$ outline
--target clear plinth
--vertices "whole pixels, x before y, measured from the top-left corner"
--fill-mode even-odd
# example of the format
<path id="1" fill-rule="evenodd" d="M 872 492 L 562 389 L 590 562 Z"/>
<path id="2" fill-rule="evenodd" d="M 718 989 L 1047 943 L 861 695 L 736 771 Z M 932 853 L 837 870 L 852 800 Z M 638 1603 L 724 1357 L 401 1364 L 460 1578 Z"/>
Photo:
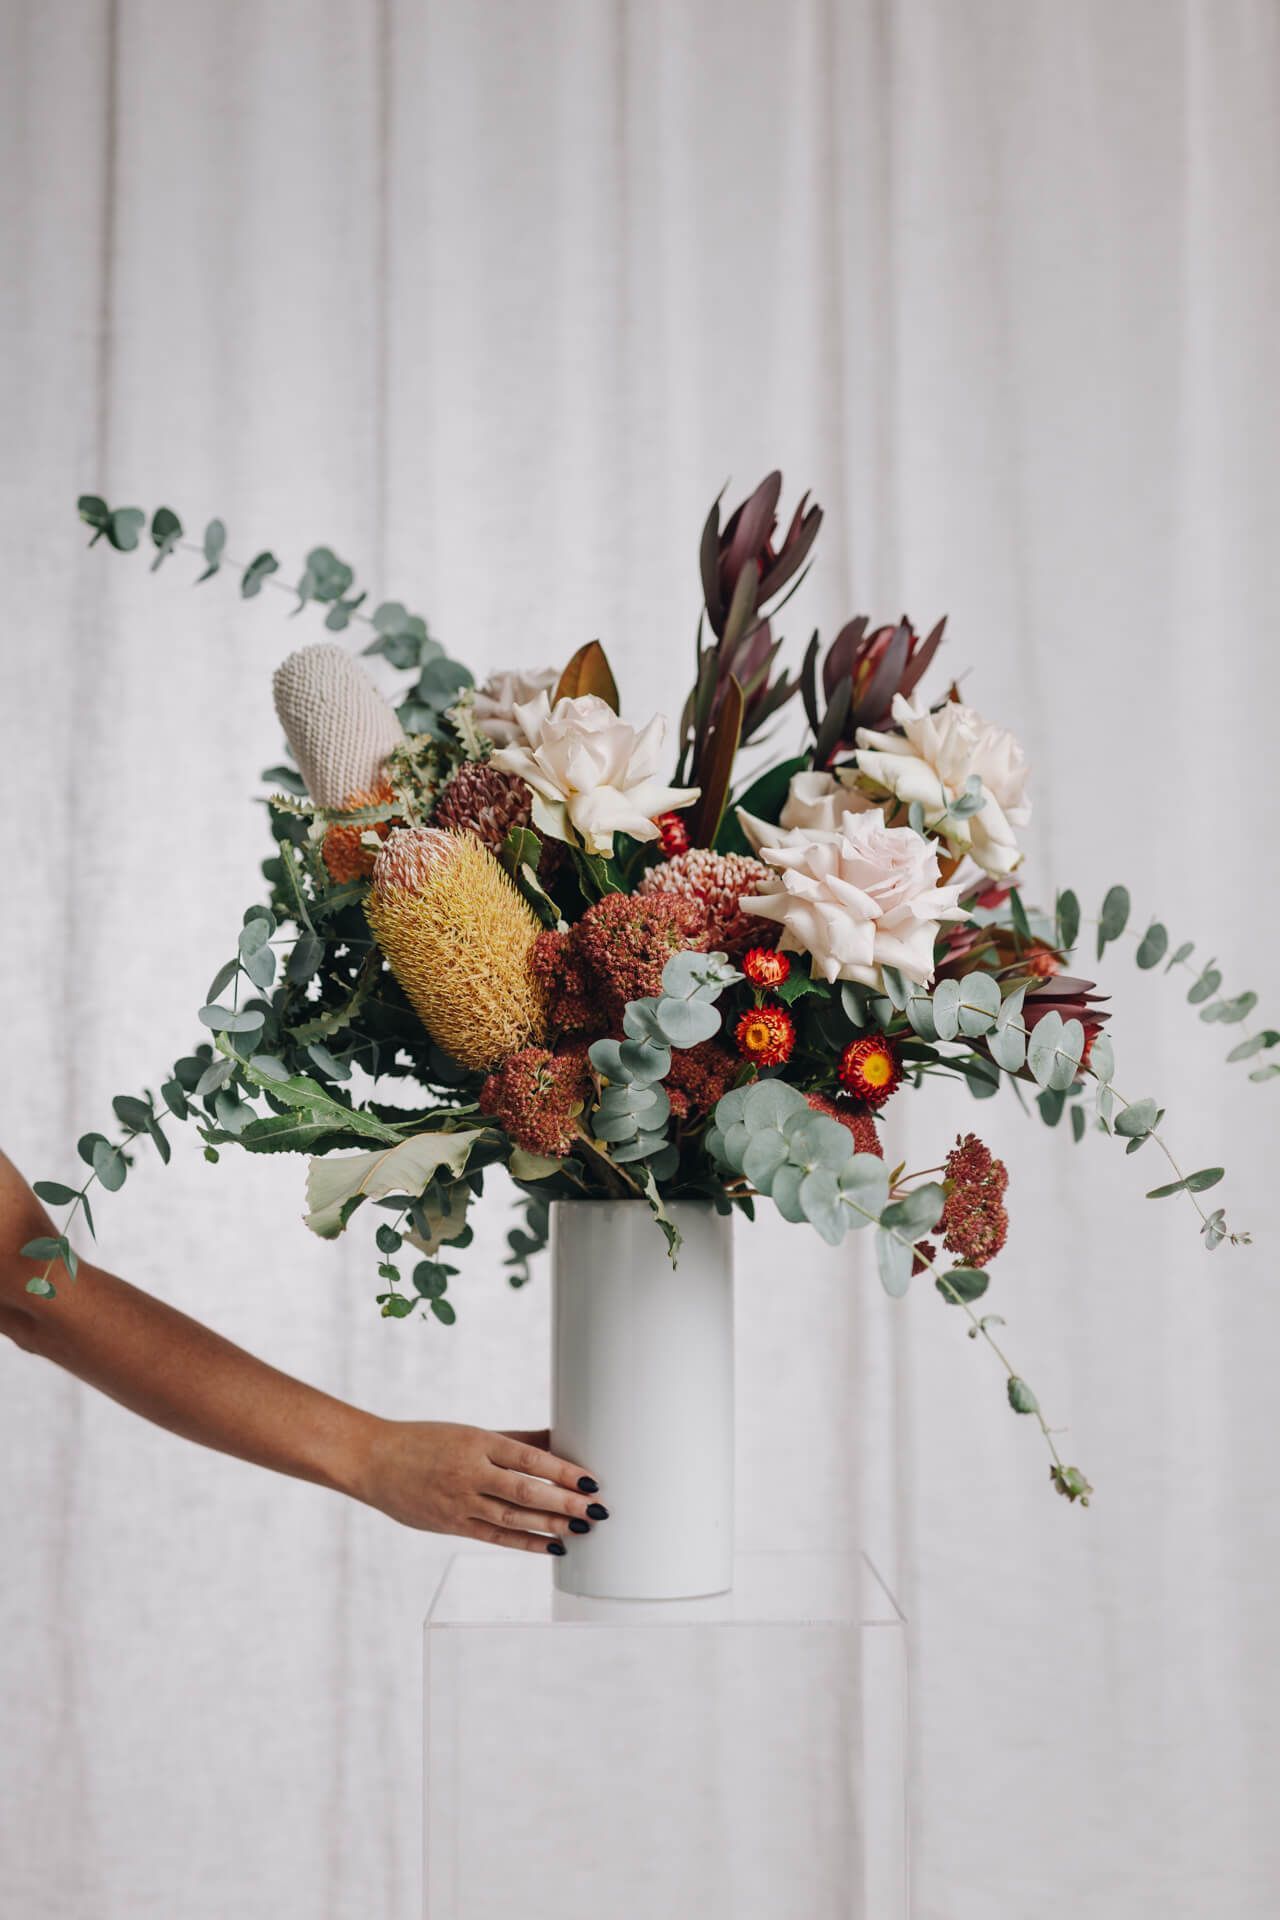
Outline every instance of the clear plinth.
<path id="1" fill-rule="evenodd" d="M 540 1558 L 498 1551 L 454 1556 L 425 1621 L 425 1920 L 510 1920 L 511 1914 L 587 1920 L 901 1920 L 908 1912 L 906 1806 L 906 1622 L 891 1593 L 864 1554 L 742 1554 L 731 1594 L 690 1601 L 638 1602 L 590 1600 L 557 1593 Z"/>

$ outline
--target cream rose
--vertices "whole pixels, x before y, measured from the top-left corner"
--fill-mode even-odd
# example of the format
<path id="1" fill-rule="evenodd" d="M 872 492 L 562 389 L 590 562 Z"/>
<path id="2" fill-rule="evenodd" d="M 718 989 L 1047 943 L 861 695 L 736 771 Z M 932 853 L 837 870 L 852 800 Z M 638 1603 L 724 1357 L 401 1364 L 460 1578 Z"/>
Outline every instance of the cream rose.
<path id="1" fill-rule="evenodd" d="M 639 733 L 617 716 L 605 701 L 594 695 L 560 699 L 552 709 L 546 690 L 530 701 L 515 705 L 518 739 L 492 755 L 492 765 L 523 778 L 534 792 L 534 825 L 558 838 L 567 838 L 566 821 L 590 852 L 609 855 L 616 831 L 644 841 L 659 838 L 654 815 L 685 807 L 697 799 L 701 789 L 678 789 L 659 783 L 654 774 L 665 734 L 665 719 L 655 715 Z"/>
<path id="2" fill-rule="evenodd" d="M 495 673 L 475 692 L 472 711 L 477 727 L 498 746 L 507 746 L 519 740 L 520 729 L 516 714 L 517 705 L 533 701 L 540 692 L 550 693 L 559 678 L 555 668 L 533 670 L 511 669 Z"/>
<path id="3" fill-rule="evenodd" d="M 887 734 L 859 728 L 855 761 L 860 772 L 905 805 L 920 802 L 926 825 L 936 827 L 955 853 L 968 853 L 989 874 L 1001 877 L 1012 872 L 1023 858 L 1014 829 L 1028 824 L 1032 811 L 1025 791 L 1029 770 L 1022 750 L 1013 734 L 986 721 L 970 707 L 948 701 L 936 712 L 915 709 L 899 694 L 891 710 L 902 734 Z M 980 810 L 962 818 L 948 812 L 948 806 L 962 795 L 971 776 L 980 779 L 985 801 Z"/>
<path id="4" fill-rule="evenodd" d="M 943 922 L 968 917 L 958 903 L 960 888 L 940 885 L 936 848 L 910 828 L 888 828 L 879 809 L 845 817 L 839 833 L 794 831 L 787 845 L 760 848 L 760 859 L 777 870 L 776 885 L 740 899 L 741 910 L 782 924 L 781 950 L 810 954 L 812 976 L 828 981 L 847 980 L 882 988 L 884 966 L 894 967 L 916 984 L 927 985 L 932 977 L 935 945 Z"/>
<path id="5" fill-rule="evenodd" d="M 755 852 L 759 853 L 763 847 L 785 845 L 795 841 L 799 832 L 838 831 L 847 816 L 868 811 L 875 804 L 855 788 L 836 776 L 823 771 L 803 771 L 794 775 L 776 826 L 737 808 L 737 819 Z"/>

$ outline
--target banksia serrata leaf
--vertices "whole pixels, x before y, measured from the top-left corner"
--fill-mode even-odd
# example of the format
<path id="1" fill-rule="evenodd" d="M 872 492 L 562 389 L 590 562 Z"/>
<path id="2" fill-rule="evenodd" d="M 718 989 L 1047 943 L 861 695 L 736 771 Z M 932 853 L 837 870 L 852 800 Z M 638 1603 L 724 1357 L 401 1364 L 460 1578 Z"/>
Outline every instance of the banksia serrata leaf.
<path id="1" fill-rule="evenodd" d="M 494 857 L 474 836 L 424 828 L 395 830 L 378 856 L 365 909 L 372 930 L 394 974 L 432 1038 L 442 1050 L 468 1069 L 488 1070 L 518 1050 L 545 1040 L 547 1028 L 546 989 L 530 970 L 530 955 L 541 925 Z"/>

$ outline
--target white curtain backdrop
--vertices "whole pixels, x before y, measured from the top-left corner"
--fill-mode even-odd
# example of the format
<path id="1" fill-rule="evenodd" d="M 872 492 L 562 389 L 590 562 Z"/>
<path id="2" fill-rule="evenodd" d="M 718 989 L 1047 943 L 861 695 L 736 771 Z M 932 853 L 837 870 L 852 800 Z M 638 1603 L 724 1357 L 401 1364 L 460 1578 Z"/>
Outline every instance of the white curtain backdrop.
<path id="1" fill-rule="evenodd" d="M 555 660 L 601 636 L 635 715 L 677 707 L 691 659 L 700 517 L 727 476 L 737 498 L 774 463 L 827 508 L 815 572 L 785 619 L 794 648 L 857 611 L 951 618 L 950 663 L 980 706 L 1023 736 L 1036 772 L 1031 892 L 1073 883 L 1093 906 L 1114 879 L 1276 1010 L 1274 804 L 1280 433 L 1277 374 L 1280 15 L 1273 0 L 579 0 L 268 0 L 12 0 L 0 22 L 3 230 L 3 1059 L 0 1138 L 30 1176 L 66 1177 L 77 1138 L 184 1049 L 265 853 L 256 775 L 279 754 L 268 673 L 317 623 L 271 593 L 242 607 L 225 577 L 194 593 L 191 564 L 85 552 L 75 494 L 226 518 L 235 555 L 330 543 L 480 668 Z M 991 1297 L 1012 1351 L 1099 1491 L 1088 1513 L 1053 1497 L 1038 1433 L 1007 1409 L 1001 1372 L 928 1288 L 892 1304 L 858 1260 L 773 1224 L 741 1238 L 741 1536 L 755 1546 L 864 1538 L 900 1587 L 914 1630 L 915 1909 L 922 1920 L 1265 1920 L 1280 1902 L 1273 1582 L 1280 1568 L 1274 1413 L 1276 1092 L 1220 1065 L 1228 1041 L 1122 947 L 1107 955 L 1123 1088 L 1160 1096 L 1187 1166 L 1227 1163 L 1222 1199 L 1259 1244 L 1205 1255 L 1188 1205 L 1144 1201 L 1158 1169 L 1093 1136 L 1077 1150 L 1004 1102 L 914 1101 L 898 1132 L 920 1165 L 972 1123 L 1010 1163 L 1013 1230 Z M 13 1920 L 409 1920 L 418 1902 L 419 1622 L 447 1547 L 324 1494 L 182 1446 L 9 1348 L 0 1354 L 0 1911 Z M 545 1413 L 547 1286 L 512 1295 L 497 1270 L 506 1210 L 486 1209 L 451 1331 L 380 1320 L 364 1235 L 326 1247 L 300 1228 L 302 1163 L 229 1157 L 212 1169 L 180 1130 L 169 1170 L 150 1159 L 98 1213 L 106 1263 L 303 1377 L 385 1412 L 533 1424 Z"/>

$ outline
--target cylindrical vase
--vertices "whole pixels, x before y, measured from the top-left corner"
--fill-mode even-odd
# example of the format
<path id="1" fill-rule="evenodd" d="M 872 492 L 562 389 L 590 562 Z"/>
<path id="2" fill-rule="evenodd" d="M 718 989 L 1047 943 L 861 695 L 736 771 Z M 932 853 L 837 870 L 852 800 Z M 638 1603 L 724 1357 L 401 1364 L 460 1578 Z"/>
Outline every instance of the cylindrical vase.
<path id="1" fill-rule="evenodd" d="M 589 1535 L 567 1535 L 568 1554 L 556 1562 L 555 1579 L 560 1590 L 589 1597 L 646 1600 L 695 1597 L 727 1591 L 732 1583 L 734 1524 L 734 1383 L 732 1221 L 706 1202 L 670 1201 L 667 1211 L 683 1237 L 674 1267 L 654 1216 L 641 1201 L 554 1201 L 551 1210 L 552 1290 L 552 1448 L 596 1477 L 610 1518 L 595 1523 Z"/>

